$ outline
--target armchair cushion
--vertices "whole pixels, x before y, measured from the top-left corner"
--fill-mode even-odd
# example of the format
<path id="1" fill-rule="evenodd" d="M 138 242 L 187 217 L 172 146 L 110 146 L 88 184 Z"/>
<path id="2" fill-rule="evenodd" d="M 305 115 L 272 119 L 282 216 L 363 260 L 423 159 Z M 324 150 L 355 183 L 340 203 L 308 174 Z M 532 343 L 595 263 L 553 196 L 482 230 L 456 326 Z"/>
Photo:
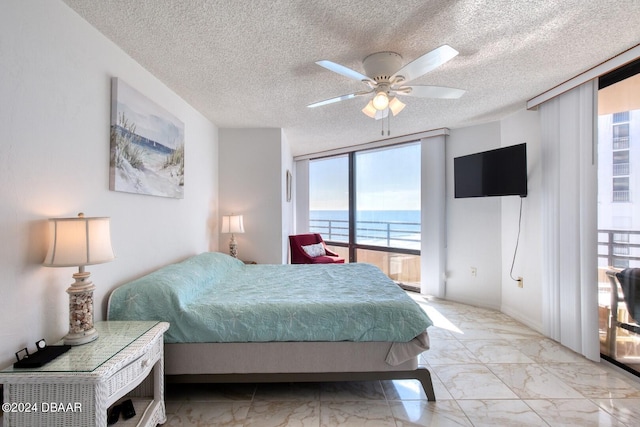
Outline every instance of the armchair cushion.
<path id="1" fill-rule="evenodd" d="M 309 245 L 302 245 L 302 248 L 310 257 L 315 258 L 321 256 L 325 256 L 326 254 L 325 248 L 322 242 L 318 243 Z"/>

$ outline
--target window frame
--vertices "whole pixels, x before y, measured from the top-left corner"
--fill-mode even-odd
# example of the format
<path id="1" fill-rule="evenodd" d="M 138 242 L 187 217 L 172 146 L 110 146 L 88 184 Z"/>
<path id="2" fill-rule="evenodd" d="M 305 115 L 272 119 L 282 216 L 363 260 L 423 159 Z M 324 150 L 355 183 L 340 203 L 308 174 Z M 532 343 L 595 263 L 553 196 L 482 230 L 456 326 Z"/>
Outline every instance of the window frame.
<path id="1" fill-rule="evenodd" d="M 390 148 L 413 144 L 420 144 L 420 140 L 412 140 L 381 147 L 377 147 L 360 150 L 355 150 L 344 153 L 314 158 L 309 161 L 313 161 L 348 155 L 348 242 L 336 241 L 324 238 L 328 245 L 348 248 L 349 258 L 349 262 L 357 262 L 357 250 L 364 250 L 397 253 L 398 254 L 421 256 L 421 249 L 416 249 L 400 248 L 389 246 L 382 246 L 357 243 L 356 228 L 357 224 L 356 217 L 357 202 L 356 197 L 356 176 L 357 170 L 356 154 L 364 152 Z"/>

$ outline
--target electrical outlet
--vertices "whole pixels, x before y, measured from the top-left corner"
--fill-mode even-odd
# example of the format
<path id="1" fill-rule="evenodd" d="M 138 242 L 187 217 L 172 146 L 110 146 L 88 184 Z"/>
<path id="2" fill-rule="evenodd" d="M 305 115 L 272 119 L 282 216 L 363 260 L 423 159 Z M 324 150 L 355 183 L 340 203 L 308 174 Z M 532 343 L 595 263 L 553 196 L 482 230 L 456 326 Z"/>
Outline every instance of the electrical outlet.
<path id="1" fill-rule="evenodd" d="M 472 267 L 470 268 L 471 276 L 473 277 L 477 277 L 477 269 L 476 267 Z"/>
<path id="2" fill-rule="evenodd" d="M 519 288 L 523 288 L 523 279 L 522 277 L 518 277 L 517 281 L 518 285 Z"/>

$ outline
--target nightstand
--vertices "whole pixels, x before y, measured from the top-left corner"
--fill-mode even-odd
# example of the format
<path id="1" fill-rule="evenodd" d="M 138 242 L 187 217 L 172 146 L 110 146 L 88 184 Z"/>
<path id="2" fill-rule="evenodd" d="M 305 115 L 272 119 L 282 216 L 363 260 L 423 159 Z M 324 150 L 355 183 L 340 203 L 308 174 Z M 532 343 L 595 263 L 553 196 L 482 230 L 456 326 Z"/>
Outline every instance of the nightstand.
<path id="1" fill-rule="evenodd" d="M 8 368 L 0 372 L 0 382 L 4 384 L 4 426 L 107 426 L 107 409 L 125 396 L 133 400 L 136 416 L 128 420 L 120 419 L 115 426 L 120 427 L 129 425 L 152 426 L 165 422 L 163 335 L 170 325 L 166 322 L 146 321 L 113 321 L 94 323 L 100 337 L 94 342 L 73 347 L 67 352 L 40 368 L 28 369 Z"/>

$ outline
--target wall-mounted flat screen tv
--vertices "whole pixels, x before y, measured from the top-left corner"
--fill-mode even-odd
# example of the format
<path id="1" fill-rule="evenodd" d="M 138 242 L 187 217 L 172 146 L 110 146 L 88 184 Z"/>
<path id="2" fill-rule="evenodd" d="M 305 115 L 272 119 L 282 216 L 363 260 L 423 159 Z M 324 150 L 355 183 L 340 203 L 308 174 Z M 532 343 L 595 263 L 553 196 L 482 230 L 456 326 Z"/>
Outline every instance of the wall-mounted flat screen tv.
<path id="1" fill-rule="evenodd" d="M 523 197 L 527 197 L 527 168 L 526 143 L 454 158 L 454 176 L 455 198 L 461 198 L 516 195 Z"/>

